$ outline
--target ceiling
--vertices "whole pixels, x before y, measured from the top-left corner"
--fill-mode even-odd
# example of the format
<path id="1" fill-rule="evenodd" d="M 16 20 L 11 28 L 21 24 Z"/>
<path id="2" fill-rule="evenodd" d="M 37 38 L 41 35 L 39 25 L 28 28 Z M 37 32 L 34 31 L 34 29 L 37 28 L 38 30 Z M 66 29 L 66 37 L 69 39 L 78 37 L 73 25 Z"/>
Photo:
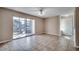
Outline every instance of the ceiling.
<path id="1" fill-rule="evenodd" d="M 71 13 L 74 11 L 74 7 L 8 7 L 6 8 L 14 10 L 21 12 L 35 16 L 42 17 L 40 18 L 45 18 L 54 16 L 66 14 Z M 41 8 L 43 9 L 42 14 L 40 14 L 40 12 Z"/>

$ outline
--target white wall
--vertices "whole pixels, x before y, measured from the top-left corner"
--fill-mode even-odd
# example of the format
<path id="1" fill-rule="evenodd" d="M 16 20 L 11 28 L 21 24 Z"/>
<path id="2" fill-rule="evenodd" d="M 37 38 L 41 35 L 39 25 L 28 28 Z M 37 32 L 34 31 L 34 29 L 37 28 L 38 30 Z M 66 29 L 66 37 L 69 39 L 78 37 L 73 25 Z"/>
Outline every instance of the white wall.
<path id="1" fill-rule="evenodd" d="M 60 21 L 58 16 L 56 16 L 49 18 L 45 19 L 45 33 L 48 34 L 55 35 L 59 35 L 60 29 Z"/>

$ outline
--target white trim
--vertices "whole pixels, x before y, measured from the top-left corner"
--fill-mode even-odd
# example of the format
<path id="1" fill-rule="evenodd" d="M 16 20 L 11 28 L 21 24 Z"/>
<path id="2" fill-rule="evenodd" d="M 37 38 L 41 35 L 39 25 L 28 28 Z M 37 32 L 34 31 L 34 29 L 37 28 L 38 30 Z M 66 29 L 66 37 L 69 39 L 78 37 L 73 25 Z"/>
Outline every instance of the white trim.
<path id="1" fill-rule="evenodd" d="M 76 38 L 77 40 L 76 35 L 76 24 L 75 26 L 76 23 L 75 18 L 75 14 L 74 12 L 73 15 L 73 35 L 74 43 L 74 47 L 79 48 L 76 43 Z M 74 11 L 75 12 L 75 8 Z"/>
<path id="2" fill-rule="evenodd" d="M 75 46 L 75 48 L 79 48 L 79 46 Z"/>
<path id="3" fill-rule="evenodd" d="M 6 41 L 1 41 L 0 43 L 3 43 L 11 41 L 13 40 L 4 40 Z"/>
<path id="4" fill-rule="evenodd" d="M 59 36 L 61 35 L 59 35 L 49 34 L 45 34 L 48 35 Z M 39 35 L 40 35 L 40 34 L 39 33 Z"/>

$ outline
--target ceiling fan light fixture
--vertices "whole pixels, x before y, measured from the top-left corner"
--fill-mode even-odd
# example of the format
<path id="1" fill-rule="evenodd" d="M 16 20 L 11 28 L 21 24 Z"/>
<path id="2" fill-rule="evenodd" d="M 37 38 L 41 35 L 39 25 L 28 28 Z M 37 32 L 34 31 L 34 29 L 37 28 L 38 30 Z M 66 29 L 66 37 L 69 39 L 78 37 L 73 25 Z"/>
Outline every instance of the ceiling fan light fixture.
<path id="1" fill-rule="evenodd" d="M 39 11 L 39 15 L 41 16 L 44 15 L 44 9 L 42 7 Z"/>

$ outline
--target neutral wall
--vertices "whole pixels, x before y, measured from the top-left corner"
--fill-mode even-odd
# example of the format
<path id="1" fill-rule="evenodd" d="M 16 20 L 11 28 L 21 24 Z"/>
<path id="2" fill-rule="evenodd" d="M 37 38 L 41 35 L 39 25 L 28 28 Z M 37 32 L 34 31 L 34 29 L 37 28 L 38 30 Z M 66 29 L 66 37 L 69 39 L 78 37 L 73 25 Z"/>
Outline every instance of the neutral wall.
<path id="1" fill-rule="evenodd" d="M 45 33 L 48 34 L 55 35 L 59 35 L 60 27 L 60 21 L 59 23 L 60 19 L 59 21 L 59 16 L 55 16 L 50 18 L 45 19 Z"/>
<path id="2" fill-rule="evenodd" d="M 36 34 L 40 34 L 44 33 L 44 20 L 42 19 L 43 20 L 39 19 L 36 19 L 35 24 L 35 29 L 36 27 L 35 32 Z"/>
<path id="3" fill-rule="evenodd" d="M 13 31 L 12 33 L 12 26 L 13 28 L 12 24 L 12 20 L 11 15 L 12 17 L 11 13 L 8 12 L 10 11 L 6 11 L 2 9 L 0 9 L 0 43 L 4 41 L 6 42 L 7 40 L 11 40 L 12 39 L 12 35 Z"/>
<path id="4" fill-rule="evenodd" d="M 36 23 L 35 30 L 36 31 L 35 34 L 39 34 L 43 33 L 44 29 L 43 28 L 43 20 L 41 18 L 28 15 L 21 13 L 10 10 L 4 8 L 0 8 L 0 42 L 10 40 L 12 40 L 13 34 L 13 18 L 12 20 L 13 16 L 15 16 L 27 18 L 34 19 Z"/>

